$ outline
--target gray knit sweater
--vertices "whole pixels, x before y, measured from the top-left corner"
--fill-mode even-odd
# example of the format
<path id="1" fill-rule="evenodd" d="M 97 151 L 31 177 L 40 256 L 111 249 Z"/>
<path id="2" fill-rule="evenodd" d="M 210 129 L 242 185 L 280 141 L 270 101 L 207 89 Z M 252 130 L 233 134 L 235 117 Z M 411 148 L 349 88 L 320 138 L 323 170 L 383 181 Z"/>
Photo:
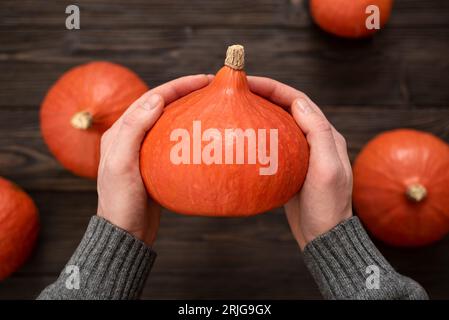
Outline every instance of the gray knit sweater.
<path id="1" fill-rule="evenodd" d="M 369 238 L 356 216 L 343 222 L 328 232 L 309 243 L 304 250 L 304 261 L 312 274 L 323 296 L 328 299 L 427 299 L 428 297 L 424 289 L 413 280 L 397 273 L 380 253 Z M 91 220 L 82 241 L 57 280 L 49 286 L 39 295 L 38 299 L 135 299 L 139 297 L 156 256 L 154 251 L 125 231 L 94 215 Z"/>

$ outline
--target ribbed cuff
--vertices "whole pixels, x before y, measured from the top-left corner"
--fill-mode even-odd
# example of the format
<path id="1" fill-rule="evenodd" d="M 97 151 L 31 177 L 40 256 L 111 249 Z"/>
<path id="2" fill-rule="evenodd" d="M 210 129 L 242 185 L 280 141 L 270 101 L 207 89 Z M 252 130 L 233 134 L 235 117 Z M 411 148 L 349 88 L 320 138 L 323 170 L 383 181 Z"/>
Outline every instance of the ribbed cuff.
<path id="1" fill-rule="evenodd" d="M 135 299 L 139 297 L 156 256 L 155 252 L 144 243 L 101 217 L 93 216 L 91 219 L 85 234 L 78 247 L 57 281 L 43 292 L 40 298 L 75 299 Z M 76 274 L 79 274 L 79 289 L 77 286 Z"/>
<path id="2" fill-rule="evenodd" d="M 315 279 L 324 297 L 328 299 L 340 299 L 362 297 L 370 288 L 370 284 L 367 284 L 367 280 L 370 275 L 376 276 L 376 270 L 379 277 L 380 281 L 384 280 L 395 274 L 394 270 L 377 249 L 368 236 L 357 217 L 353 217 L 344 221 L 328 232 L 311 241 L 305 248 L 304 253 L 304 261 Z M 388 284 L 380 283 L 380 285 L 388 286 Z M 372 284 L 375 288 L 376 283 Z"/>

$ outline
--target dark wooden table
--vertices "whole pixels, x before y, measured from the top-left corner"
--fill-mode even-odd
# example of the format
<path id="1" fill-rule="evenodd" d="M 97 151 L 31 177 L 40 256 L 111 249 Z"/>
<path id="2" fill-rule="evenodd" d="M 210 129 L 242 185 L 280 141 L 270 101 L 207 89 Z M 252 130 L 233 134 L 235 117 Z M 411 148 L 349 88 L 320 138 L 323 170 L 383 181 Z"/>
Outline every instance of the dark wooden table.
<path id="1" fill-rule="evenodd" d="M 65 71 L 75 65 L 92 60 L 105 59 L 123 64 L 137 71 L 151 87 L 183 75 L 214 72 L 221 67 L 227 44 L 242 43 L 247 49 L 247 73 L 272 77 L 305 91 L 324 109 L 333 123 L 347 138 L 352 159 L 367 141 L 381 131 L 401 127 L 408 127 L 430 131 L 449 142 L 449 4 L 447 0 L 398 0 L 388 27 L 370 40 L 346 41 L 326 35 L 313 25 L 303 0 L 213 0 L 101 0 L 77 1 L 81 10 L 81 30 L 71 31 L 65 29 L 65 8 L 71 1 L 27 1 L 1 0 L 0 5 L 0 174 L 16 182 L 31 194 L 40 209 L 42 228 L 37 248 L 28 263 L 10 278 L 0 284 L 0 298 L 33 298 L 58 275 L 80 240 L 90 216 L 96 212 L 95 183 L 71 175 L 58 164 L 44 145 L 39 129 L 39 106 L 47 89 Z M 266 214 L 246 219 L 189 218 L 165 212 L 156 246 L 159 256 L 142 298 L 243 298 L 308 299 L 321 297 L 315 284 L 303 264 L 300 253 L 292 238 L 282 208 Z M 379 246 L 397 270 L 421 282 L 433 298 L 449 298 L 449 237 L 429 248 L 407 250 Z"/>

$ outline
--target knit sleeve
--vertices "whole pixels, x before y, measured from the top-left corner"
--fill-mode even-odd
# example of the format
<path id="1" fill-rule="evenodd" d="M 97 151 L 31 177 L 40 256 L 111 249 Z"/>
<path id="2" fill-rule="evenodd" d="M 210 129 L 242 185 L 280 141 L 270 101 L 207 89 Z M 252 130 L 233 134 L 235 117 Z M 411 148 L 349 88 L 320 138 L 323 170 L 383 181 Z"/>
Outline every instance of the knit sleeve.
<path id="1" fill-rule="evenodd" d="M 54 299 L 135 299 L 139 297 L 156 256 L 155 252 L 144 243 L 125 231 L 117 227 L 100 217 L 94 215 L 91 219 L 85 234 L 78 247 L 57 280 L 41 292 L 37 299 L 43 300 Z"/>
<path id="2" fill-rule="evenodd" d="M 338 225 L 328 232 L 313 240 L 304 249 L 304 259 L 322 294 L 327 299 L 429 299 L 426 291 L 415 281 L 397 273 L 381 254 L 372 242 L 357 217 L 352 217 Z"/>

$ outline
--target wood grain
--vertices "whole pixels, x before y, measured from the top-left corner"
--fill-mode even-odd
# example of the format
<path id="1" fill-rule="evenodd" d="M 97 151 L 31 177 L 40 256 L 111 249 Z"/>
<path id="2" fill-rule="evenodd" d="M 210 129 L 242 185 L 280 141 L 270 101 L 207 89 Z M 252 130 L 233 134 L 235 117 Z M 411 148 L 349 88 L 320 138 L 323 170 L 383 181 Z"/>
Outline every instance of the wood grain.
<path id="1" fill-rule="evenodd" d="M 25 1 L 1 0 L 0 5 L 0 175 L 11 179 L 31 193 L 40 210 L 42 229 L 36 250 L 25 266 L 10 278 L 0 283 L 0 299 L 31 299 L 56 278 L 82 237 L 90 217 L 96 212 L 97 197 L 94 182 L 76 177 L 64 170 L 50 154 L 39 132 L 39 106 L 47 90 L 62 73 L 71 67 L 88 61 L 102 59 L 121 63 L 135 70 L 152 87 L 186 74 L 213 73 L 221 67 L 226 46 L 238 42 L 247 47 L 247 73 L 275 78 L 307 93 L 321 106 L 330 120 L 347 138 L 350 156 L 352 160 L 367 141 L 384 130 L 407 127 L 431 132 L 449 142 L 449 12 L 449 2 L 445 0 L 397 0 L 388 26 L 373 38 L 359 41 L 347 41 L 327 35 L 314 25 L 308 13 L 306 0 L 126 0 L 78 0 L 81 10 L 81 31 L 67 31 L 64 26 L 66 1 Z M 303 299 L 320 298 L 319 292 L 304 265 L 281 208 L 262 215 L 246 219 L 189 218 L 164 211 L 156 248 L 159 256 L 143 294 L 143 298 L 159 299 L 230 298 Z M 391 248 L 379 243 L 379 248 L 398 271 L 420 282 L 433 298 L 449 299 L 449 237 L 437 244 L 426 248 L 407 250 Z"/>
<path id="2" fill-rule="evenodd" d="M 82 18 L 81 22 L 82 28 L 94 28 L 117 29 L 163 26 L 165 27 L 188 26 L 208 27 L 223 26 L 228 28 L 243 27 L 256 27 L 263 28 L 267 26 L 296 27 L 308 27 L 312 22 L 307 9 L 309 0 L 191 0 L 187 2 L 176 0 L 79 0 L 75 3 L 79 5 Z M 18 28 L 64 28 L 65 18 L 65 9 L 68 3 L 64 1 L 46 1 L 46 5 L 40 5 L 34 1 L 24 1 L 2 0 L 2 11 L 0 11 L 0 20 L 4 29 Z M 449 6 L 446 0 L 401 0 L 394 3 L 394 11 L 390 23 L 393 27 L 408 27 L 449 26 Z"/>
<path id="3" fill-rule="evenodd" d="M 257 298 L 320 297 L 317 290 L 309 290 L 315 286 L 300 258 L 300 252 L 291 235 L 282 210 L 276 210 L 266 214 L 246 219 L 194 218 L 163 212 L 159 234 L 155 249 L 159 255 L 144 294 L 144 298 Z M 92 192 L 74 192 L 70 193 L 46 192 L 32 192 L 40 211 L 42 228 L 37 248 L 28 263 L 11 279 L 0 285 L 0 298 L 33 298 L 39 291 L 22 292 L 13 288 L 23 287 L 28 279 L 42 278 L 47 281 L 37 281 L 41 288 L 55 279 L 78 244 L 90 218 L 96 211 L 96 195 Z"/>
<path id="4" fill-rule="evenodd" d="M 320 297 L 314 282 L 301 260 L 300 252 L 291 235 L 282 208 L 258 216 L 238 219 L 230 219 L 187 217 L 164 211 L 161 220 L 161 226 L 155 248 L 158 253 L 158 259 L 144 290 L 143 298 L 156 299 L 168 298 L 191 299 L 249 298 L 272 299 L 311 299 Z M 33 298 L 47 285 L 55 279 L 80 241 L 90 217 L 96 211 L 96 195 L 92 192 L 31 192 L 40 210 L 42 229 L 37 247 L 33 255 L 26 265 L 11 278 L 0 284 L 0 299 L 25 298 Z M 434 299 L 447 297 L 447 285 L 449 278 L 446 268 L 449 264 L 449 255 L 443 253 L 449 251 L 449 237 L 432 247 L 410 250 L 395 249 L 379 244 L 380 249 L 398 271 L 415 279 L 424 285 Z"/>
<path id="5" fill-rule="evenodd" d="M 0 110 L 0 175 L 4 176 L 15 181 L 28 190 L 83 191 L 89 190 L 94 191 L 96 187 L 95 183 L 75 176 L 65 170 L 51 155 L 41 137 L 39 129 L 39 117 L 38 110 L 5 108 Z M 329 119 L 342 134 L 347 138 L 350 156 L 352 160 L 366 142 L 382 131 L 405 127 L 431 132 L 449 142 L 449 108 L 424 108 L 416 110 L 410 110 L 384 107 L 353 107 L 322 107 Z"/>
<path id="6" fill-rule="evenodd" d="M 236 42 L 247 46 L 247 73 L 270 77 L 286 83 L 307 93 L 320 105 L 337 105 L 421 107 L 449 107 L 449 92 L 445 86 L 449 81 L 449 64 L 444 52 L 449 52 L 449 29 L 387 29 L 375 38 L 358 42 L 346 42 L 329 36 L 316 29 L 286 30 L 268 28 L 260 29 L 236 29 L 231 32 L 227 29 L 192 29 L 187 27 L 178 29 L 111 30 L 49 31 L 0 31 L 0 43 L 4 43 L 0 57 L 0 109 L 8 106 L 37 108 L 43 99 L 47 90 L 62 73 L 75 65 L 93 60 L 111 60 L 126 65 L 134 70 L 152 87 L 187 74 L 214 73 L 222 66 L 226 46 Z"/>

